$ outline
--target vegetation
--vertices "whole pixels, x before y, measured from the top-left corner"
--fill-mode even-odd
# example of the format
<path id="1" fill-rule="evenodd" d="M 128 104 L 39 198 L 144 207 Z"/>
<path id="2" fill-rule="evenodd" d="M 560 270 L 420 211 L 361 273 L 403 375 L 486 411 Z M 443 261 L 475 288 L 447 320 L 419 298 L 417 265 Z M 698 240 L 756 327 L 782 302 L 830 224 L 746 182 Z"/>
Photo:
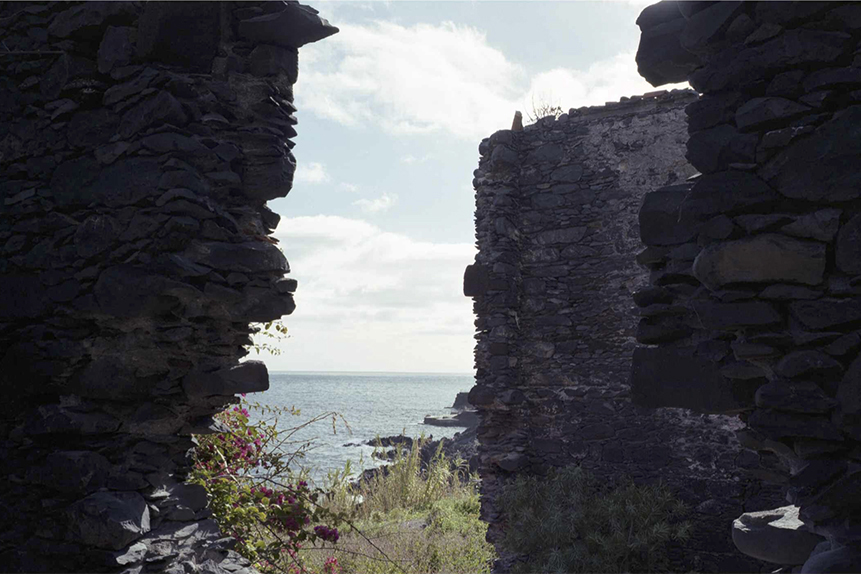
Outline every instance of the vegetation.
<path id="1" fill-rule="evenodd" d="M 636 486 L 628 480 L 615 487 L 604 485 L 578 467 L 568 467 L 556 471 L 548 477 L 519 477 L 504 489 L 500 502 L 507 515 L 504 544 L 507 549 L 527 556 L 526 560 L 517 564 L 512 572 L 530 573 L 621 572 L 657 572 L 666 568 L 666 545 L 671 540 L 684 541 L 689 537 L 691 525 L 681 517 L 687 512 L 685 505 L 674 498 L 666 488 L 659 486 Z"/>
<path id="2" fill-rule="evenodd" d="M 530 123 L 535 123 L 540 119 L 552 115 L 554 119 L 558 119 L 564 112 L 560 104 L 551 103 L 553 99 L 552 95 L 541 94 L 537 103 L 534 92 L 531 99 L 531 110 L 527 110 L 527 121 Z"/>
<path id="3" fill-rule="evenodd" d="M 310 446 L 290 440 L 297 428 L 278 432 L 278 416 L 300 414 L 296 411 L 243 403 L 219 415 L 226 428 L 222 433 L 200 436 L 191 480 L 206 487 L 211 510 L 223 531 L 237 540 L 236 550 L 263 572 L 286 572 L 290 574 L 340 574 L 351 572 L 374 574 L 410 572 L 488 573 L 494 556 L 492 547 L 484 541 L 486 525 L 480 521 L 476 478 L 467 476 L 462 461 L 448 461 L 440 449 L 424 469 L 420 458 L 421 441 L 408 453 L 399 450 L 392 465 L 356 487 L 349 483 L 350 469 L 330 475 L 326 489 L 313 487 L 291 470 L 291 465 Z M 273 417 L 266 421 L 252 422 L 248 408 Z M 335 413 L 327 413 L 310 421 L 331 417 L 334 425 Z"/>
<path id="4" fill-rule="evenodd" d="M 190 481 L 206 487 L 210 508 L 221 529 L 237 541 L 236 551 L 250 560 L 261 570 L 298 574 L 306 571 L 297 554 L 305 546 L 337 541 L 340 535 L 337 526 L 345 522 L 347 515 L 333 511 L 321 503 L 326 494 L 320 488 L 313 488 L 290 470 L 290 463 L 298 456 L 303 456 L 307 446 L 290 440 L 298 427 L 283 434 L 277 427 L 279 416 L 284 414 L 297 415 L 297 410 L 250 405 L 244 401 L 240 405 L 217 416 L 224 427 L 223 432 L 199 436 L 194 465 Z M 272 420 L 251 423 L 248 406 L 273 416 Z M 335 413 L 328 413 L 310 421 L 314 422 L 329 416 L 336 417 Z M 337 564 L 331 559 L 329 570 Z"/>
<path id="5" fill-rule="evenodd" d="M 479 499 L 477 489 L 477 477 L 468 475 L 462 460 L 448 460 L 439 448 L 424 469 L 419 451 L 426 442 L 420 439 L 409 452 L 398 448 L 394 461 L 371 478 L 356 485 L 351 485 L 343 478 L 330 485 L 329 508 L 335 512 L 346 512 L 353 507 L 355 528 L 343 534 L 337 544 L 324 544 L 325 551 L 309 550 L 299 554 L 316 571 L 322 566 L 320 557 L 329 554 L 336 557 L 343 571 L 371 574 L 407 573 L 488 573 L 495 555 L 493 547 L 485 541 L 486 525 L 479 518 Z"/>

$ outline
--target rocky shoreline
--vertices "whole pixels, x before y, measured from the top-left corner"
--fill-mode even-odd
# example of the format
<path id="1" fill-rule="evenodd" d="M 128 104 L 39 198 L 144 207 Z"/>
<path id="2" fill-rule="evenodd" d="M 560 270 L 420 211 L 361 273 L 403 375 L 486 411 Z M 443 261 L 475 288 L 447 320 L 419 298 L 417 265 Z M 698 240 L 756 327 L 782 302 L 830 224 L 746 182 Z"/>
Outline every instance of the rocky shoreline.
<path id="1" fill-rule="evenodd" d="M 478 451 L 477 427 L 479 422 L 477 413 L 469 403 L 465 393 L 459 393 L 451 409 L 456 412 L 450 416 L 440 417 L 425 416 L 424 424 L 447 427 L 454 426 L 465 426 L 465 430 L 457 433 L 451 438 L 434 440 L 432 435 L 423 441 L 403 435 L 396 435 L 375 438 L 360 444 L 379 448 L 374 456 L 383 460 L 391 461 L 395 459 L 399 448 L 403 454 L 410 453 L 421 441 L 420 454 L 422 467 L 426 468 L 440 447 L 448 460 L 463 459 L 471 474 L 477 472 L 479 463 Z M 379 467 L 364 470 L 354 483 L 358 485 L 369 480 L 381 472 L 385 474 L 387 470 L 387 464 Z"/>

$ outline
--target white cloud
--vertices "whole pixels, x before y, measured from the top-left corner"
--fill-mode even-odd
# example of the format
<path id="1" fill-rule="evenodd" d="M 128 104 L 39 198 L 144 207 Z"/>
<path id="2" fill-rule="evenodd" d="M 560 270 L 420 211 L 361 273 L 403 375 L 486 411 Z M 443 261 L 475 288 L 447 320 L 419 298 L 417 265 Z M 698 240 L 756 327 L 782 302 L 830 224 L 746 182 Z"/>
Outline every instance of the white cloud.
<path id="1" fill-rule="evenodd" d="M 315 162 L 299 163 L 294 176 L 294 181 L 298 183 L 318 184 L 330 181 L 330 176 L 326 173 L 324 164 Z"/>
<path id="2" fill-rule="evenodd" d="M 343 182 L 338 183 L 338 188 L 344 191 L 351 192 L 349 193 L 354 193 L 358 191 L 358 186 L 349 183 Z"/>
<path id="3" fill-rule="evenodd" d="M 349 126 L 376 125 L 391 133 L 424 133 L 444 130 L 465 137 L 472 137 L 509 118 L 513 111 L 511 103 L 517 96 L 515 85 L 522 82 L 524 75 L 521 67 L 507 60 L 503 53 L 487 44 L 485 34 L 474 28 L 447 22 L 437 25 L 419 24 L 409 27 L 386 21 L 377 21 L 367 25 L 342 24 L 340 33 L 320 43 L 303 47 L 303 59 L 311 52 L 314 65 L 309 65 L 296 86 L 297 105 L 302 109 Z"/>
<path id="4" fill-rule="evenodd" d="M 384 193 L 380 197 L 373 199 L 362 198 L 351 203 L 354 205 L 360 207 L 363 212 L 368 213 L 378 213 L 387 211 L 396 204 L 398 198 L 397 194 Z"/>
<path id="5" fill-rule="evenodd" d="M 415 164 L 421 164 L 432 158 L 431 154 L 426 154 L 419 158 L 416 157 L 410 154 L 405 155 L 400 158 L 401 163 L 408 164 L 408 165 Z"/>
<path id="6" fill-rule="evenodd" d="M 292 338 L 283 345 L 284 355 L 266 359 L 272 370 L 359 370 L 372 363 L 379 370 L 467 372 L 471 370 L 474 332 L 471 300 L 462 295 L 462 277 L 465 266 L 473 262 L 475 250 L 472 244 L 452 244 L 417 241 L 403 234 L 388 232 L 364 220 L 320 215 L 282 219 L 275 234 L 290 262 L 291 272 L 300 282 L 296 296 L 297 310 L 285 320 Z"/>
<path id="7" fill-rule="evenodd" d="M 322 42 L 303 47 L 303 58 L 311 60 L 295 89 L 300 108 L 348 126 L 377 126 L 392 134 L 446 132 L 461 138 L 475 140 L 509 126 L 515 110 L 530 111 L 532 97 L 548 93 L 565 109 L 587 105 L 598 105 L 654 90 L 637 72 L 634 53 L 625 53 L 593 64 L 586 70 L 556 68 L 528 77 L 524 69 L 488 43 L 484 32 L 472 27 L 445 22 L 438 25 L 420 24 L 408 27 L 387 21 L 376 21 L 368 25 L 343 24 L 342 32 Z"/>

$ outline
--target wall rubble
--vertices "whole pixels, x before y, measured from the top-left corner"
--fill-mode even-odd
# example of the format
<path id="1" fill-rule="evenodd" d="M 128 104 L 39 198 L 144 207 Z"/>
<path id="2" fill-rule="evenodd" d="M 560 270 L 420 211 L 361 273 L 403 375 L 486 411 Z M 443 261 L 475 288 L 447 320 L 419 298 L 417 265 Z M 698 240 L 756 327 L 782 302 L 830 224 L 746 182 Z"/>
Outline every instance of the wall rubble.
<path id="1" fill-rule="evenodd" d="M 232 551 L 210 517 L 203 488 L 184 484 L 195 434 L 219 431 L 211 416 L 237 400 L 234 394 L 268 389 L 266 366 L 256 360 L 239 363 L 250 340 L 249 322 L 274 320 L 293 311 L 296 280 L 283 278 L 289 264 L 269 236 L 280 219 L 264 203 L 289 192 L 295 167 L 291 138 L 296 135 L 292 87 L 296 80 L 298 47 L 338 32 L 309 7 L 293 2 L 76 2 L 70 3 L 0 2 L 0 247 L 0 384 L 4 390 L 0 416 L 0 455 L 7 478 L 0 485 L 0 562 L 7 571 L 252 572 L 248 563 Z"/>
<path id="2" fill-rule="evenodd" d="M 800 571 L 861 571 L 861 336 L 860 252 L 861 182 L 858 160 L 861 129 L 861 8 L 857 3 L 760 2 L 690 3 L 663 2 L 645 9 L 638 22 L 643 32 L 638 57 L 641 73 L 655 85 L 687 79 L 703 96 L 687 108 L 690 135 L 686 157 L 703 174 L 685 188 L 662 188 L 647 195 L 640 219 L 652 285 L 634 297 L 643 314 L 637 338 L 645 345 L 634 352 L 633 387 L 639 404 L 696 408 L 717 412 L 740 412 L 742 444 L 761 453 L 761 477 L 786 488 L 786 500 L 797 508 L 806 529 L 825 537 Z M 785 546 L 770 557 L 776 563 L 790 549 Z"/>
<path id="3" fill-rule="evenodd" d="M 734 550 L 726 523 L 716 527 L 715 515 L 729 522 L 741 512 L 766 508 L 775 500 L 775 489 L 758 490 L 756 483 L 738 470 L 756 465 L 756 456 L 739 448 L 733 434 L 739 423 L 726 416 L 695 415 L 678 409 L 648 409 L 632 404 L 628 382 L 636 325 L 630 294 L 648 283 L 648 277 L 636 257 L 640 249 L 637 216 L 644 194 L 660 185 L 682 186 L 695 171 L 683 158 L 687 134 L 683 109 L 698 98 L 691 90 L 632 97 L 604 106 L 572 110 L 555 121 L 548 117 L 521 131 L 501 130 L 481 143 L 479 169 L 475 172 L 477 257 L 465 274 L 465 294 L 475 298 L 477 379 L 469 400 L 481 412 L 480 441 L 483 519 L 490 523 L 488 537 L 499 549 L 506 515 L 494 502 L 503 484 L 520 473 L 544 475 L 550 468 L 577 464 L 610 481 L 626 475 L 643 484 L 661 479 L 694 508 L 695 534 L 688 545 L 670 550 L 674 568 L 683 571 L 758 571 L 761 565 Z"/>

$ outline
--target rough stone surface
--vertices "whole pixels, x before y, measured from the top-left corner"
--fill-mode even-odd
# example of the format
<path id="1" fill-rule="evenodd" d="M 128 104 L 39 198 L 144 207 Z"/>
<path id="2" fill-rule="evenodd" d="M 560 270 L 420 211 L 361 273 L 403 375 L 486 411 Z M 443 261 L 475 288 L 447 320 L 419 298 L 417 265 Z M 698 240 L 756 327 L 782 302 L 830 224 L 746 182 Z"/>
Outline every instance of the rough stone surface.
<path id="1" fill-rule="evenodd" d="M 857 571 L 861 542 L 861 495 L 857 453 L 861 452 L 858 330 L 861 326 L 861 233 L 861 169 L 857 160 L 859 150 L 861 65 L 858 29 L 861 13 L 856 6 L 823 2 L 744 2 L 740 6 L 684 3 L 674 6 L 684 19 L 681 23 L 670 5 L 648 7 L 641 16 L 643 33 L 637 60 L 646 79 L 668 77 L 664 68 L 684 58 L 674 47 L 677 42 L 695 52 L 700 62 L 686 77 L 702 96 L 687 108 L 691 136 L 686 155 L 703 174 L 680 204 L 676 223 L 656 209 L 641 211 L 641 229 L 663 224 L 675 227 L 641 235 L 647 250 L 641 261 L 651 269 L 650 284 L 668 294 L 658 305 L 636 300 L 644 317 L 637 334 L 640 344 L 659 346 L 638 350 L 640 372 L 674 371 L 661 357 L 683 352 L 713 363 L 699 366 L 703 381 L 711 380 L 716 372 L 750 382 L 753 400 L 739 415 L 747 427 L 739 437 L 744 445 L 760 453 L 760 466 L 751 471 L 768 482 L 786 485 L 786 500 L 794 504 L 806 529 L 828 540 L 809 560 L 811 547 L 776 540 L 768 548 L 752 545 L 749 554 L 790 566 L 792 571 Z M 701 407 L 702 400 L 689 389 L 678 393 L 679 377 L 652 377 L 637 396 L 645 404 Z M 666 249 L 664 237 L 689 236 L 692 220 L 704 224 L 684 245 Z M 657 44 L 652 29 L 667 24 Z M 653 205 L 667 192 L 657 188 Z M 714 12 L 712 22 L 698 15 Z M 723 15 L 732 13 L 733 21 L 727 25 Z"/>
<path id="2" fill-rule="evenodd" d="M 826 253 L 825 244 L 801 241 L 776 234 L 763 234 L 739 240 L 719 243 L 707 248 L 697 256 L 693 266 L 694 276 L 707 287 L 714 290 L 731 283 L 751 283 L 795 282 L 811 285 L 816 285 L 822 282 L 826 264 Z"/>
<path id="3" fill-rule="evenodd" d="M 746 513 L 733 521 L 732 530 L 733 541 L 739 550 L 746 554 L 767 562 L 786 565 L 796 565 L 804 562 L 815 547 L 823 541 L 822 537 L 805 530 L 803 522 L 798 518 L 799 507 L 795 506 L 786 506 L 770 510 Z"/>
<path id="4" fill-rule="evenodd" d="M 255 322 L 274 320 L 293 311 L 296 281 L 283 278 L 290 266 L 269 235 L 279 219 L 264 201 L 288 194 L 295 168 L 291 138 L 296 136 L 292 86 L 297 77 L 297 47 L 338 31 L 299 3 L 122 2 L 16 3 L 0 2 L 0 249 L 0 386 L 5 391 L 0 411 L 0 455 L 6 475 L 0 485 L 0 570 L 14 572 L 189 572 L 254 574 L 249 562 L 234 552 L 210 515 L 203 488 L 185 484 L 195 443 L 190 433 L 215 432 L 212 416 L 239 400 L 233 394 L 268 389 L 268 375 L 262 362 L 242 360 Z M 278 19 L 279 46 L 257 34 L 243 39 L 236 32 L 249 17 L 233 13 L 264 8 Z"/>
<path id="5" fill-rule="evenodd" d="M 698 321 L 692 311 L 667 305 L 677 294 L 660 286 L 641 292 L 649 273 L 637 265 L 640 237 L 654 248 L 638 259 L 659 268 L 670 254 L 685 260 L 663 274 L 669 284 L 680 278 L 695 283 L 690 266 L 701 248 L 695 243 L 709 217 L 679 217 L 693 185 L 684 180 L 695 172 L 684 159 L 685 108 L 697 99 L 691 92 L 676 91 L 627 99 L 617 104 L 569 111 L 566 118 L 527 126 L 520 132 L 500 131 L 481 143 L 479 168 L 475 172 L 478 255 L 465 274 L 464 293 L 475 298 L 477 382 L 468 398 L 482 416 L 478 430 L 483 518 L 489 522 L 488 539 L 499 545 L 505 511 L 495 500 L 501 486 L 516 475 L 543 475 L 549 467 L 578 464 L 610 482 L 626 475 L 641 483 L 660 478 L 693 507 L 712 498 L 711 511 L 694 516 L 695 534 L 689 543 L 672 545 L 672 569 L 682 571 L 758 571 L 761 564 L 738 554 L 731 542 L 728 525 L 745 508 L 769 508 L 781 503 L 776 489 L 758 489 L 736 461 L 743 460 L 732 430 L 740 424 L 725 414 L 749 409 L 762 378 L 731 379 L 709 369 L 711 354 L 694 350 L 651 357 L 652 349 L 639 351 L 647 360 L 632 354 L 635 335 L 663 341 L 689 336 Z M 699 401 L 700 414 L 673 408 L 648 409 L 632 404 L 639 393 L 654 401 L 670 398 Z M 754 176 L 743 176 L 733 200 L 745 206 L 750 187 L 768 189 L 768 202 L 779 196 Z M 629 303 L 633 292 L 643 310 L 639 326 Z M 656 395 L 650 390 L 669 379 L 674 383 Z M 701 204 L 718 215 L 723 207 L 720 197 L 714 205 Z M 644 191 L 662 187 L 643 202 Z M 775 312 L 763 302 L 770 322 Z"/>

